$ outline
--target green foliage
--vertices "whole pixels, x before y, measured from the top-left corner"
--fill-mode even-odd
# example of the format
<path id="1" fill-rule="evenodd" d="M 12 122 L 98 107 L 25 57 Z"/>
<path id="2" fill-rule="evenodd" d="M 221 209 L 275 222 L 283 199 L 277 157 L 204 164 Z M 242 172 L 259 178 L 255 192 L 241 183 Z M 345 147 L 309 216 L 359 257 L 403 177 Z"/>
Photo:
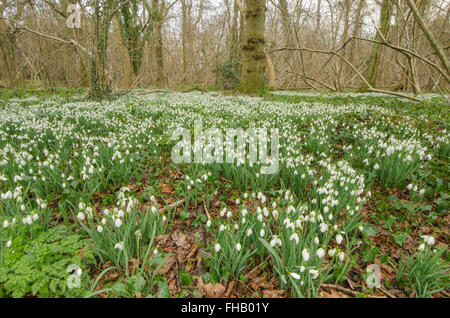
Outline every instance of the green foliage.
<path id="1" fill-rule="evenodd" d="M 228 90 L 235 89 L 239 86 L 240 80 L 240 64 L 235 61 L 228 61 L 217 64 L 216 68 L 214 71 L 217 75 L 219 80 L 219 84 L 223 89 Z"/>
<path id="2" fill-rule="evenodd" d="M 87 285 L 88 275 L 84 270 L 80 278 L 80 288 L 68 288 L 67 281 L 71 273 L 67 271 L 69 266 L 72 264 L 78 265 L 82 270 L 89 264 L 95 264 L 95 259 L 88 245 L 88 241 L 81 236 L 73 233 L 73 227 L 58 226 L 50 229 L 32 240 L 25 239 L 19 237 L 14 240 L 13 244 L 8 253 L 0 265 L 0 280 L 1 288 L 6 296 L 18 298 L 26 296 L 49 297 L 60 297 L 58 296 L 71 297 L 81 296 L 87 291 L 82 287 Z"/>
<path id="3" fill-rule="evenodd" d="M 450 280 L 450 269 L 448 265 L 441 257 L 447 248 L 446 246 L 438 248 L 433 252 L 430 246 L 426 246 L 423 251 L 419 251 L 408 258 L 401 261 L 397 269 L 397 279 L 400 285 L 408 288 L 413 291 L 416 297 L 426 298 L 437 292 L 449 286 Z"/>

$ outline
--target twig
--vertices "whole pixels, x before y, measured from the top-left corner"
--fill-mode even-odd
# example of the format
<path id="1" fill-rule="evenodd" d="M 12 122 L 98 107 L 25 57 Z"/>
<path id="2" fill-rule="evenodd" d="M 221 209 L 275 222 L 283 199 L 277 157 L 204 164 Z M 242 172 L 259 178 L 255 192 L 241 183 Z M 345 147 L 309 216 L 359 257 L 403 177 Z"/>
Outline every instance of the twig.
<path id="1" fill-rule="evenodd" d="M 351 290 L 338 285 L 330 284 L 321 284 L 320 287 L 330 289 L 334 289 L 342 292 L 355 297 L 357 294 L 357 292 Z M 383 297 L 368 295 L 366 296 L 369 298 L 383 298 Z"/>
<path id="2" fill-rule="evenodd" d="M 162 213 L 166 212 L 168 209 L 172 209 L 176 207 L 177 207 L 185 202 L 185 200 L 183 199 L 181 200 L 180 200 L 176 202 L 171 204 L 167 207 L 162 208 L 160 211 Z"/>

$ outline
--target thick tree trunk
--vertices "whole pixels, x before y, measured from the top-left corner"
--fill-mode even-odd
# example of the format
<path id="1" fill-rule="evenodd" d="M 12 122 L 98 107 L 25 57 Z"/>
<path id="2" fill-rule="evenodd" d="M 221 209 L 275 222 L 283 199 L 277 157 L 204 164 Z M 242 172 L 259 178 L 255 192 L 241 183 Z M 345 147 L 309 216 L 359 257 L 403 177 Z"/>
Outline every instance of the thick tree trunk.
<path id="1" fill-rule="evenodd" d="M 154 37 L 155 47 L 156 73 L 156 83 L 158 87 L 164 86 L 165 82 L 164 70 L 163 49 L 163 45 L 162 24 L 163 22 L 162 17 L 162 13 L 164 10 L 164 0 L 160 4 L 160 0 L 152 0 L 152 5 L 154 12 L 154 25 L 155 23 L 154 31 L 155 39 Z"/>
<path id="2" fill-rule="evenodd" d="M 265 56 L 264 49 L 265 41 L 264 37 L 265 27 L 265 15 L 266 7 L 265 0 L 246 0 L 244 36 L 242 64 L 241 79 L 240 88 L 242 92 L 251 94 L 263 91 L 264 87 L 264 82 Z"/>
<path id="3" fill-rule="evenodd" d="M 109 26 L 111 21 L 110 13 L 112 8 L 112 0 L 96 0 L 94 6 L 94 20 L 93 49 L 91 61 L 91 78 L 90 97 L 97 99 L 101 99 L 108 95 L 111 91 L 110 86 L 107 80 L 106 73 L 107 47 Z"/>
<path id="4" fill-rule="evenodd" d="M 380 63 L 383 47 L 384 46 L 378 43 L 373 43 L 372 49 L 370 57 L 368 61 L 368 68 L 366 74 L 366 79 L 374 88 L 376 85 Z M 390 0 L 383 0 L 381 7 L 380 18 L 380 25 L 378 30 L 376 33 L 375 40 L 379 42 L 383 42 L 383 38 L 386 39 L 388 35 L 390 27 L 391 11 Z M 365 84 L 360 88 L 365 91 L 368 87 Z"/>

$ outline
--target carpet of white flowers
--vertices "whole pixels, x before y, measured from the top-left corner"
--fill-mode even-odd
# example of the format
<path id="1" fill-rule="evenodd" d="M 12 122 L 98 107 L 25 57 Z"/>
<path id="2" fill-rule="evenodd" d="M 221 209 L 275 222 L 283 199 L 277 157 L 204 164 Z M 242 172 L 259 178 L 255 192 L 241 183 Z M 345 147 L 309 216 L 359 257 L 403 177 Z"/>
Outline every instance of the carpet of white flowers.
<path id="1" fill-rule="evenodd" d="M 0 100 L 0 296 L 7 297 L 339 297 L 445 297 L 449 295 L 448 211 L 449 159 L 450 154 L 448 108 L 444 109 L 443 116 L 363 102 L 355 103 L 356 93 L 348 102 L 332 103 L 332 94 L 318 101 L 290 100 L 303 94 L 278 92 L 270 98 L 227 96 L 217 93 L 167 93 L 124 96 L 111 101 L 91 102 L 80 96 Z M 170 137 L 178 126 L 193 130 L 195 121 L 201 119 L 204 128 L 278 128 L 280 137 L 280 164 L 276 174 L 261 175 L 259 163 L 175 164 L 171 158 L 171 151 L 176 142 Z M 368 98 L 383 100 L 380 96 L 368 94 Z"/>

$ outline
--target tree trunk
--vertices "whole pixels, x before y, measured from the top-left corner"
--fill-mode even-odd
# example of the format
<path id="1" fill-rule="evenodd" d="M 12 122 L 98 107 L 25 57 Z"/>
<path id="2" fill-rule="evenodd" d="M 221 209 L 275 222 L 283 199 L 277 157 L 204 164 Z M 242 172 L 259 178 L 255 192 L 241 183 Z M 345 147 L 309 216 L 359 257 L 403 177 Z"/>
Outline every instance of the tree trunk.
<path id="1" fill-rule="evenodd" d="M 108 95 L 111 91 L 110 86 L 107 80 L 106 73 L 107 47 L 109 27 L 110 25 L 111 19 L 110 15 L 112 7 L 112 0 L 96 0 L 94 6 L 94 24 L 93 45 L 93 49 L 91 61 L 91 78 L 90 97 L 96 99 L 101 99 Z"/>
<path id="2" fill-rule="evenodd" d="M 413 1 L 411 0 L 406 0 L 409 8 L 410 8 L 416 21 L 428 40 L 438 57 L 447 73 L 449 73 L 449 67 L 447 59 L 444 51 L 439 45 L 434 35 L 425 23 L 420 15 L 418 10 Z"/>
<path id="3" fill-rule="evenodd" d="M 162 13 L 164 10 L 164 6 L 165 4 L 163 0 L 160 4 L 160 0 L 152 0 L 152 8 L 154 12 L 155 36 L 154 40 L 155 44 L 155 49 L 156 71 L 156 83 L 158 87 L 164 86 L 165 82 L 164 71 L 163 48 L 163 43 L 162 26 L 163 22 L 162 17 Z"/>
<path id="4" fill-rule="evenodd" d="M 243 93 L 251 94 L 263 91 L 264 87 L 264 80 L 265 58 L 264 48 L 265 42 L 264 36 L 265 30 L 265 15 L 266 7 L 265 0 L 246 0 L 244 36 L 242 65 L 240 89 Z"/>
<path id="5" fill-rule="evenodd" d="M 366 79 L 374 88 L 376 85 L 380 63 L 383 47 L 384 46 L 378 43 L 373 43 L 371 54 L 369 58 L 368 64 L 368 68 L 366 74 Z M 375 40 L 381 42 L 383 41 L 383 38 L 386 39 L 388 35 L 390 27 L 391 11 L 390 0 L 383 0 L 381 7 L 380 16 L 380 26 L 376 33 Z M 365 90 L 368 88 L 364 83 L 360 89 Z"/>

